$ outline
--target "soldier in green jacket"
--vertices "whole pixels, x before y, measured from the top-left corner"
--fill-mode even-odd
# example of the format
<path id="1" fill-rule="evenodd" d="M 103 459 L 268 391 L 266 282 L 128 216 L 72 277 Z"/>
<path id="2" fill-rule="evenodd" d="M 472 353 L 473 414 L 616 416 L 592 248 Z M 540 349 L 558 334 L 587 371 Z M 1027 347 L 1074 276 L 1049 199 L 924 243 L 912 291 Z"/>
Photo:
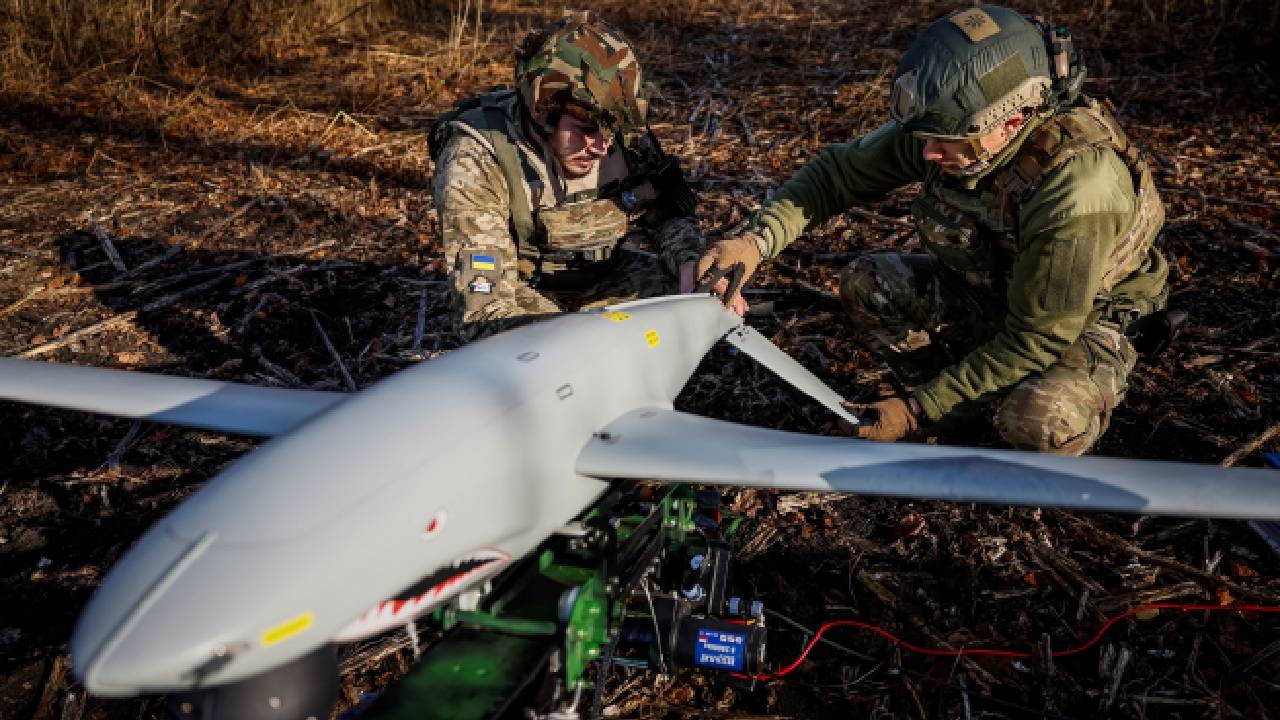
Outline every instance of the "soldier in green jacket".
<path id="1" fill-rule="evenodd" d="M 497 91 L 465 101 L 436 121 L 429 141 L 436 168 L 433 185 L 445 254 L 451 266 L 452 302 L 457 329 L 467 340 L 492 333 L 537 316 L 640 297 L 686 291 L 693 287 L 695 262 L 704 249 L 695 214 L 695 200 L 674 159 L 664 154 L 647 126 L 641 70 L 633 50 L 618 31 L 584 13 L 574 13 L 543 30 L 531 33 L 517 50 L 514 89 Z M 640 248 L 636 242 L 651 241 L 652 252 Z"/>
<path id="2" fill-rule="evenodd" d="M 1163 225 L 1164 210 L 1145 162 L 1117 124 L 1108 105 L 1080 95 L 1084 72 L 1067 32 L 1005 8 L 985 5 L 951 14 L 930 25 L 907 51 L 895 73 L 890 121 L 858 140 L 829 147 L 787 182 L 739 235 L 718 241 L 699 261 L 699 275 L 741 262 L 750 273 L 806 231 L 846 209 L 917 181 L 923 185 L 911 211 L 925 254 L 872 254 L 859 258 L 839 274 L 840 300 L 865 341 L 906 377 L 920 380 L 911 392 L 858 407 L 865 422 L 854 430 L 860 437 L 896 441 L 924 423 L 993 412 L 998 433 L 1015 448 L 1070 454 L 1085 453 L 1106 429 L 1138 356 L 1130 339 L 1140 317 L 1164 310 L 1168 266 L 1154 242 Z"/>

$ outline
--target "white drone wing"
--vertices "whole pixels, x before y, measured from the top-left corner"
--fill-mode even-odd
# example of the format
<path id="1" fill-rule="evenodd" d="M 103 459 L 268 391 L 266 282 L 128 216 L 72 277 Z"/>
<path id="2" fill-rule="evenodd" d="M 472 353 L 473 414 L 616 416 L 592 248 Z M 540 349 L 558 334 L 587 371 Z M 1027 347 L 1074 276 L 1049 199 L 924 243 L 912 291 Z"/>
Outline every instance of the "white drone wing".
<path id="1" fill-rule="evenodd" d="M 581 453 L 575 467 L 580 474 L 605 478 L 627 478 L 814 491 L 825 491 L 958 501 L 1223 518 L 1280 518 L 1280 473 L 1268 470 L 1098 457 L 1070 457 L 1028 452 L 869 441 L 798 434 L 745 426 L 664 409 L 642 409 L 626 413 L 594 435 Z"/>
<path id="2" fill-rule="evenodd" d="M 107 369 L 0 358 L 0 399 L 65 408 L 253 436 L 273 436 L 286 432 L 311 417 L 348 397 L 345 393 L 268 388 L 216 381 Z"/>
<path id="3" fill-rule="evenodd" d="M 729 332 L 724 339 L 767 368 L 798 390 L 812 398 L 838 416 L 855 425 L 860 421 L 842 406 L 842 397 L 767 338 L 753 328 L 744 324 Z"/>

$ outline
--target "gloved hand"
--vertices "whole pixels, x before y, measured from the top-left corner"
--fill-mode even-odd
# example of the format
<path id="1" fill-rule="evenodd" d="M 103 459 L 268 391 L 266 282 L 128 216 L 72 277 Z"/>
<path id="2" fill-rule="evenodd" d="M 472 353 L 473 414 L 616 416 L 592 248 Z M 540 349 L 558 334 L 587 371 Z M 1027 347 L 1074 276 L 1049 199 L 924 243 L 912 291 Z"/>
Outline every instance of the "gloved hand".
<path id="1" fill-rule="evenodd" d="M 882 399 L 870 404 L 843 403 L 845 408 L 859 417 L 862 422 L 852 428 L 854 435 L 859 438 L 883 441 L 896 441 L 918 428 L 925 415 L 917 400 L 911 396 L 895 396 Z"/>
<path id="2" fill-rule="evenodd" d="M 741 286 L 746 284 L 758 267 L 762 260 L 755 234 L 747 234 L 725 238 L 718 241 L 709 248 L 698 261 L 696 277 L 701 281 L 713 268 L 718 269 L 731 267 L 736 263 L 742 263 L 744 270 Z M 713 289 L 732 308 L 740 315 L 746 314 L 746 302 L 736 290 L 732 298 L 724 298 L 728 288 L 728 279 L 720 279 Z"/>

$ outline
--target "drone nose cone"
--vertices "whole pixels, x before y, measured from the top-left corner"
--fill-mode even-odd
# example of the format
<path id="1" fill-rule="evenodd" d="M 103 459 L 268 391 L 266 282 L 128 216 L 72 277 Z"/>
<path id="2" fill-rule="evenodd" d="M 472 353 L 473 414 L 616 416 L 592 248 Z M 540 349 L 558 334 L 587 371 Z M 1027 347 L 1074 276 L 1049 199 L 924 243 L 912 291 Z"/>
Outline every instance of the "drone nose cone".
<path id="1" fill-rule="evenodd" d="M 162 640 L 158 642 L 153 628 L 140 633 L 139 620 L 205 551 L 214 542 L 211 532 L 193 541 L 178 538 L 162 523 L 146 533 L 113 569 L 81 614 L 72 635 L 70 646 L 74 673 L 89 691 L 104 697 L 132 696 L 151 688 L 175 685 L 179 674 L 191 668 L 175 660 L 174 647 Z M 192 625 L 198 625 L 198 618 L 189 618 Z"/>

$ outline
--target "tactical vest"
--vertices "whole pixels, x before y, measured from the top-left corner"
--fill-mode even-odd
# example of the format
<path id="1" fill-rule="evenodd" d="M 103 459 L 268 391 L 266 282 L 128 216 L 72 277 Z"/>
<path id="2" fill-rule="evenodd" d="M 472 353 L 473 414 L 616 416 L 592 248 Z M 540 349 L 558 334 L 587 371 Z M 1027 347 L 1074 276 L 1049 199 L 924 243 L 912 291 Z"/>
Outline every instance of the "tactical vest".
<path id="1" fill-rule="evenodd" d="M 454 122 L 465 124 L 487 140 L 508 187 L 511 231 L 516 239 L 521 278 L 525 280 L 556 278 L 553 283 L 569 288 L 592 282 L 604 268 L 628 231 L 628 215 L 614 200 L 597 200 L 597 191 L 589 190 L 572 194 L 553 207 L 532 209 L 524 188 L 529 187 L 535 203 L 539 205 L 544 189 L 542 179 L 510 134 L 507 107 L 516 92 L 504 88 L 466 100 L 436 119 L 430 130 L 429 149 L 434 162 L 452 135 Z"/>
<path id="2" fill-rule="evenodd" d="M 1137 207 L 1132 223 L 1104 265 L 1098 296 L 1105 301 L 1113 287 L 1139 268 L 1163 225 L 1164 210 L 1148 167 L 1138 148 L 1129 141 L 1107 106 L 1086 97 L 1082 105 L 1047 120 L 1030 135 L 1011 160 L 1007 161 L 994 177 L 989 190 L 977 196 L 945 187 L 935 171 L 911 209 L 921 239 L 927 250 L 972 285 L 994 289 L 1003 280 L 1019 250 L 1018 210 L 1050 173 L 1081 153 L 1096 148 L 1110 148 L 1124 162 L 1131 176 Z"/>

